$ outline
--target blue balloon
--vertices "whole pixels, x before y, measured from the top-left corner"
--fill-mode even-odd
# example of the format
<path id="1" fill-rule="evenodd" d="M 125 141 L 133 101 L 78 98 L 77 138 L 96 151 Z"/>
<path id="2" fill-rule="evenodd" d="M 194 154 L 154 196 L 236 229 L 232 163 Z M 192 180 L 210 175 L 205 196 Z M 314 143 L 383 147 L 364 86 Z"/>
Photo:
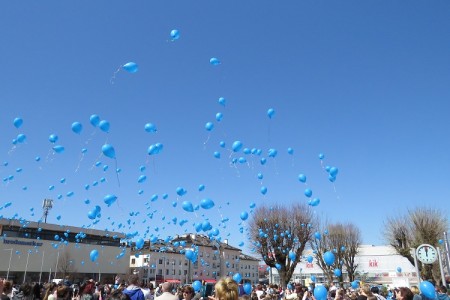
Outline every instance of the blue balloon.
<path id="1" fill-rule="evenodd" d="M 327 298 L 327 294 L 328 292 L 324 285 L 319 285 L 314 288 L 314 296 L 316 300 L 326 300 Z"/>
<path id="2" fill-rule="evenodd" d="M 98 250 L 94 249 L 90 252 L 90 260 L 93 262 L 97 261 L 99 254 Z"/>
<path id="3" fill-rule="evenodd" d="M 205 125 L 205 129 L 208 131 L 212 131 L 214 128 L 214 124 L 211 122 L 207 122 Z"/>
<path id="4" fill-rule="evenodd" d="M 242 142 L 240 141 L 235 141 L 232 145 L 232 149 L 235 153 L 236 152 L 240 151 L 243 146 Z"/>
<path id="5" fill-rule="evenodd" d="M 291 149 L 290 146 L 287 150 L 288 154 L 293 155 L 294 151 L 292 147 Z"/>
<path id="6" fill-rule="evenodd" d="M 246 220 L 248 219 L 248 213 L 246 211 L 242 211 L 244 212 L 241 212 L 240 216 L 241 220 L 245 221 Z"/>
<path id="7" fill-rule="evenodd" d="M 312 190 L 307 188 L 306 190 L 305 188 L 304 195 L 309 198 L 310 197 L 312 196 Z"/>
<path id="8" fill-rule="evenodd" d="M 319 205 L 320 203 L 320 199 L 318 198 L 313 198 L 315 199 L 310 199 L 308 203 L 308 205 L 312 206 L 314 207 Z"/>
<path id="9" fill-rule="evenodd" d="M 147 123 L 146 125 L 145 123 L 144 129 L 146 132 L 153 133 L 157 131 L 156 127 L 155 125 L 151 123 Z"/>
<path id="10" fill-rule="evenodd" d="M 396 269 L 398 273 L 401 273 L 402 272 L 402 268 L 401 267 L 397 267 L 397 269 Z"/>
<path id="11" fill-rule="evenodd" d="M 250 295 L 252 291 L 252 285 L 249 283 L 245 283 L 243 287 L 245 294 Z"/>
<path id="12" fill-rule="evenodd" d="M 308 263 L 312 263 L 313 262 L 313 258 L 310 254 L 307 258 Z"/>
<path id="13" fill-rule="evenodd" d="M 205 189 L 205 185 L 201 184 L 200 184 L 198 188 L 198 191 L 203 191 Z"/>
<path id="14" fill-rule="evenodd" d="M 210 198 L 206 198 L 202 200 L 201 201 L 200 206 L 204 209 L 209 209 L 213 207 L 214 207 L 215 204 L 214 204 L 213 200 L 209 199 Z"/>
<path id="15" fill-rule="evenodd" d="M 288 256 L 291 261 L 295 261 L 296 259 L 296 253 L 291 251 L 290 251 Z"/>
<path id="16" fill-rule="evenodd" d="M 220 152 L 216 151 L 213 153 L 213 154 L 215 158 L 220 159 L 221 155 Z"/>
<path id="17" fill-rule="evenodd" d="M 331 167 L 329 171 L 330 176 L 335 177 L 336 177 L 336 176 L 338 173 L 338 168 L 334 167 Z"/>
<path id="18" fill-rule="evenodd" d="M 355 280 L 356 281 L 351 282 L 351 286 L 353 289 L 357 289 L 359 286 L 359 282 Z"/>
<path id="19" fill-rule="evenodd" d="M 419 286 L 419 288 L 422 294 L 426 297 L 430 299 L 435 299 L 436 297 L 435 286 L 434 288 L 433 284 L 428 281 L 422 281 Z"/>
<path id="20" fill-rule="evenodd" d="M 189 201 L 183 201 L 182 206 L 183 209 L 188 212 L 193 212 L 194 210 L 192 203 Z"/>
<path id="21" fill-rule="evenodd" d="M 16 128 L 20 128 L 21 127 L 23 123 L 23 119 L 19 117 L 18 117 L 14 119 L 13 124 Z"/>
<path id="22" fill-rule="evenodd" d="M 218 100 L 219 104 L 223 106 L 227 105 L 226 104 L 226 99 L 224 97 L 220 97 Z"/>
<path id="23" fill-rule="evenodd" d="M 299 174 L 298 179 L 299 181 L 305 183 L 306 181 L 306 175 L 302 174 Z"/>
<path id="24" fill-rule="evenodd" d="M 335 255 L 330 251 L 328 251 L 324 253 L 323 258 L 325 263 L 329 266 L 330 266 L 334 263 L 335 259 Z"/>
<path id="25" fill-rule="evenodd" d="M 324 158 L 325 157 L 323 153 L 320 153 L 318 156 L 320 160 L 323 160 Z"/>
<path id="26" fill-rule="evenodd" d="M 55 153 L 63 153 L 65 149 L 64 148 L 64 147 L 60 145 L 57 145 L 51 148 L 53 149 Z"/>
<path id="27" fill-rule="evenodd" d="M 21 143 L 25 142 L 26 138 L 26 135 L 24 134 L 18 134 L 17 139 L 16 137 L 17 142 Z"/>
<path id="28" fill-rule="evenodd" d="M 269 157 L 275 158 L 277 154 L 277 150 L 275 149 L 269 149 L 268 154 Z"/>
<path id="29" fill-rule="evenodd" d="M 199 292 L 201 290 L 202 284 L 199 280 L 197 280 L 192 283 L 192 288 L 193 288 L 195 292 Z"/>
<path id="30" fill-rule="evenodd" d="M 177 187 L 176 190 L 177 195 L 182 196 L 186 194 L 188 192 L 182 187 Z"/>
<path id="31" fill-rule="evenodd" d="M 210 64 L 214 66 L 217 66 L 221 64 L 220 60 L 217 58 L 214 57 L 210 59 Z"/>
<path id="32" fill-rule="evenodd" d="M 275 116 L 275 110 L 273 108 L 269 108 L 271 109 L 268 109 L 267 114 L 270 119 L 273 118 L 274 114 Z"/>
<path id="33" fill-rule="evenodd" d="M 52 143 L 54 143 L 58 140 L 58 136 L 54 134 L 51 134 L 49 137 L 49 141 Z"/>
<path id="34" fill-rule="evenodd" d="M 260 190 L 261 194 L 265 195 L 267 192 L 267 187 L 263 186 L 263 188 L 262 186 Z"/>
<path id="35" fill-rule="evenodd" d="M 177 40 L 180 38 L 180 34 L 179 30 L 175 29 L 174 29 L 170 32 L 170 36 L 172 40 L 172 41 Z"/>
<path id="36" fill-rule="evenodd" d="M 132 62 L 129 62 L 125 64 L 122 67 L 124 70 L 130 73 L 136 73 L 138 70 L 138 65 L 136 63 Z"/>
<path id="37" fill-rule="evenodd" d="M 216 114 L 216 119 L 219 123 L 223 118 L 223 114 L 219 112 L 217 113 Z"/>
<path id="38" fill-rule="evenodd" d="M 321 234 L 319 232 L 315 232 L 315 234 L 314 235 L 317 240 L 321 240 Z"/>
<path id="39" fill-rule="evenodd" d="M 143 248 L 144 246 L 144 240 L 142 238 L 138 238 L 136 241 L 136 249 L 139 250 Z"/>
<path id="40" fill-rule="evenodd" d="M 146 181 L 147 177 L 146 175 L 141 175 L 140 177 L 139 175 L 138 182 L 138 183 L 142 183 Z"/>
<path id="41" fill-rule="evenodd" d="M 157 144 L 154 144 L 150 146 L 149 146 L 148 150 L 148 154 L 150 155 L 154 155 L 158 154 L 162 151 L 163 147 L 163 144 L 159 143 L 155 143 Z"/>
<path id="42" fill-rule="evenodd" d="M 102 146 L 102 153 L 107 157 L 114 159 L 116 158 L 115 150 L 112 145 L 108 144 L 106 144 Z"/>
<path id="43" fill-rule="evenodd" d="M 233 278 L 234 281 L 239 284 L 241 282 L 242 278 L 241 274 L 239 273 L 235 273 L 232 278 Z"/>
<path id="44" fill-rule="evenodd" d="M 104 197 L 104 202 L 108 207 L 112 205 L 117 199 L 117 196 L 109 194 Z"/>
<path id="45" fill-rule="evenodd" d="M 205 221 L 202 222 L 202 229 L 203 231 L 207 231 L 212 229 L 212 227 L 210 223 L 211 222 L 209 222 L 205 220 Z"/>
<path id="46" fill-rule="evenodd" d="M 98 115 L 94 114 L 90 116 L 90 121 L 91 125 L 94 125 L 92 126 L 97 127 L 99 125 L 100 121 L 100 117 Z"/>
<path id="47" fill-rule="evenodd" d="M 334 271 L 334 275 L 337 277 L 339 277 L 343 274 L 342 273 L 340 269 L 335 269 Z"/>
<path id="48" fill-rule="evenodd" d="M 99 127 L 100 129 L 105 132 L 108 133 L 110 128 L 110 123 L 106 120 L 102 120 L 101 122 L 100 120 Z"/>
<path id="49" fill-rule="evenodd" d="M 79 122 L 73 122 L 71 126 L 72 131 L 77 134 L 80 134 L 82 130 L 82 124 Z"/>

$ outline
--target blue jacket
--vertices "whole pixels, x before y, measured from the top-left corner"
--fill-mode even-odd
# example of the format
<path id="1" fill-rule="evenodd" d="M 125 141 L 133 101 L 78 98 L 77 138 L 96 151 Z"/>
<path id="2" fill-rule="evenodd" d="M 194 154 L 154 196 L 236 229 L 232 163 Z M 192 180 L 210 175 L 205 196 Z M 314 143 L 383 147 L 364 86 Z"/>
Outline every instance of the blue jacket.
<path id="1" fill-rule="evenodd" d="M 123 293 L 128 295 L 129 296 L 131 300 L 145 300 L 144 294 L 140 288 L 136 286 L 129 286 L 127 289 L 123 290 Z"/>

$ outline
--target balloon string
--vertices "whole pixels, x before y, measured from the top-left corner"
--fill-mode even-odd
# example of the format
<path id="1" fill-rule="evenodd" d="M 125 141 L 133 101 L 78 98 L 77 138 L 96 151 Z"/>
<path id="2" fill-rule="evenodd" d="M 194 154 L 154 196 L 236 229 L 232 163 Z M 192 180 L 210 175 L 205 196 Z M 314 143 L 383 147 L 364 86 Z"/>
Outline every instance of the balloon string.
<path id="1" fill-rule="evenodd" d="M 8 151 L 8 155 L 9 155 L 15 151 L 16 147 L 15 145 Z"/>
<path id="2" fill-rule="evenodd" d="M 78 163 L 77 167 L 75 171 L 75 173 L 77 173 L 81 165 L 82 160 L 83 162 L 84 156 L 84 152 L 83 154 L 82 152 L 81 157 Z"/>
<path id="3" fill-rule="evenodd" d="M 204 147 L 204 151 L 206 149 L 206 145 L 210 139 L 211 135 L 211 133 L 209 133 L 207 138 L 205 142 L 203 143 Z"/>
<path id="4" fill-rule="evenodd" d="M 122 66 L 119 66 L 117 70 L 113 73 L 113 75 L 110 80 L 111 85 L 115 84 L 114 83 L 115 77 L 116 79 L 116 73 L 117 75 L 120 70 L 121 70 Z"/>
<path id="5" fill-rule="evenodd" d="M 94 170 L 92 169 L 96 166 L 96 162 L 98 162 L 103 155 L 103 153 L 99 153 L 101 154 L 99 155 L 94 163 L 90 169 L 90 170 Z"/>
<path id="6" fill-rule="evenodd" d="M 118 183 L 119 188 L 120 187 L 120 183 L 118 170 L 117 165 L 117 159 L 115 159 L 115 171 Z"/>

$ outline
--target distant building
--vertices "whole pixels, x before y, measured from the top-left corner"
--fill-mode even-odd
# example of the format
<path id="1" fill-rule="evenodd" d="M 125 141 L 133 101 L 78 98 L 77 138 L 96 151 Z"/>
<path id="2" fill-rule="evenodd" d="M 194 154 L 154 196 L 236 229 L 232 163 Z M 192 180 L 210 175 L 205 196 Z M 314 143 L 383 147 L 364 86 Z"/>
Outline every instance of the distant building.
<path id="1" fill-rule="evenodd" d="M 245 282 L 257 283 L 258 279 L 258 275 L 257 268 L 259 260 L 250 256 L 242 254 L 240 249 L 232 246 L 226 242 L 219 242 L 204 235 L 194 234 L 186 234 L 174 237 L 170 242 L 158 241 L 152 244 L 148 241 L 144 243 L 143 249 L 137 250 L 132 248 L 130 259 L 130 272 L 140 275 L 141 279 L 145 282 L 154 282 L 158 284 L 165 281 L 181 284 L 191 283 L 196 280 L 208 282 L 215 282 L 221 277 L 234 274 L 239 272 Z M 184 251 L 188 249 L 193 249 L 197 247 L 197 260 L 193 263 L 185 257 Z"/>
<path id="2" fill-rule="evenodd" d="M 413 265 L 404 257 L 396 253 L 395 249 L 390 246 L 383 246 L 363 245 L 359 247 L 359 252 L 355 259 L 355 264 L 358 264 L 356 278 L 364 282 L 397 286 L 403 286 L 418 285 L 417 273 Z M 311 282 L 310 278 L 313 274 L 316 278 L 316 283 L 322 283 L 326 281 L 320 268 L 315 262 L 309 263 L 304 259 L 296 265 L 291 281 L 302 283 L 308 286 Z M 274 283 L 280 281 L 276 268 L 272 268 L 271 278 Z M 343 267 L 342 272 L 344 276 L 344 281 L 348 282 L 347 271 Z M 312 251 L 305 251 L 304 256 L 313 255 Z M 397 272 L 398 268 L 401 272 Z"/>
<path id="3" fill-rule="evenodd" d="M 26 279 L 30 281 L 45 282 L 58 278 L 69 276 L 72 281 L 83 280 L 87 277 L 100 281 L 113 283 L 116 275 L 128 273 L 129 266 L 128 261 L 130 249 L 121 246 L 121 239 L 126 238 L 123 234 L 92 229 L 18 220 L 12 220 L 0 218 L 0 277 L 14 280 L 21 284 Z M 91 261 L 90 256 L 92 250 L 97 250 L 98 257 L 95 262 Z"/>

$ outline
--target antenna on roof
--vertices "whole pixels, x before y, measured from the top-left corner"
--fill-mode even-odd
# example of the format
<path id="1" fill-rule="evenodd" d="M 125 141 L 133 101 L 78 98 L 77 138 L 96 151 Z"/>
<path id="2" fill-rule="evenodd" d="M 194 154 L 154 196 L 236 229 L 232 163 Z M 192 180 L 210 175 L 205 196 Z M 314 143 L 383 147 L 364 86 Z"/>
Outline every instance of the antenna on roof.
<path id="1" fill-rule="evenodd" d="M 53 200 L 49 199 L 44 199 L 43 202 L 42 206 L 43 210 L 43 215 L 41 219 L 41 220 L 43 219 L 45 224 L 47 221 L 47 217 L 49 213 L 53 206 Z"/>

